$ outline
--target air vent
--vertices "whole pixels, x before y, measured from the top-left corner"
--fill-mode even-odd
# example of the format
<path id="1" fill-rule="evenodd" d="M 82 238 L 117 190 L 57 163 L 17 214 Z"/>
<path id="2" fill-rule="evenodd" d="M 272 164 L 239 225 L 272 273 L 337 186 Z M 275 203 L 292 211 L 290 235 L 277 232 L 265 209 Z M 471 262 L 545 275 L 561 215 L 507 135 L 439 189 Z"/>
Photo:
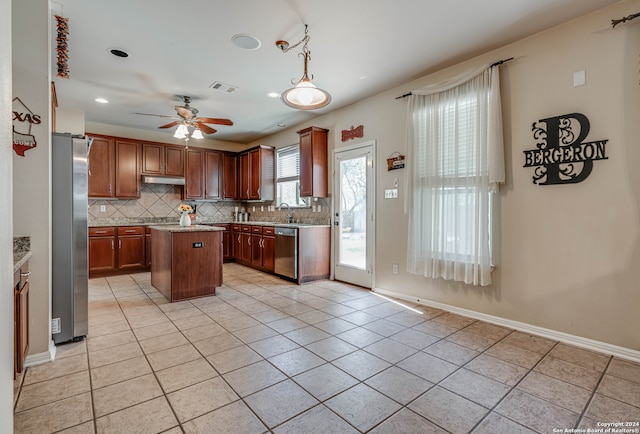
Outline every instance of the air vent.
<path id="1" fill-rule="evenodd" d="M 51 332 L 52 334 L 56 334 L 61 332 L 60 327 L 60 318 L 55 318 L 51 320 Z"/>
<path id="2" fill-rule="evenodd" d="M 232 93 L 236 91 L 238 88 L 238 86 L 231 85 L 227 84 L 217 81 L 215 81 L 208 87 L 214 90 L 221 91 L 228 93 Z"/>

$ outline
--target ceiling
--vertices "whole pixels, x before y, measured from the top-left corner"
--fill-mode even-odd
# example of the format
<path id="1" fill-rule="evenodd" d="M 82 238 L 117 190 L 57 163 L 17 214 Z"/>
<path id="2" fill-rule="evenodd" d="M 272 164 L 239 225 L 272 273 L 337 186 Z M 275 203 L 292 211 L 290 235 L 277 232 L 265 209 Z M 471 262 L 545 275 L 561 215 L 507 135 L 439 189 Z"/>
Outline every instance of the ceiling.
<path id="1" fill-rule="evenodd" d="M 85 111 L 85 121 L 152 130 L 172 119 L 138 114 L 176 115 L 173 106 L 182 104 L 180 94 L 192 97 L 192 106 L 199 109 L 199 116 L 232 119 L 234 126 L 215 126 L 218 132 L 208 138 L 245 144 L 299 123 L 399 85 L 432 71 L 501 46 L 613 3 L 618 0 L 190 0 L 108 0 L 52 0 L 52 13 L 69 19 L 69 79 L 55 77 L 55 50 L 52 55 L 52 75 L 55 81 L 59 106 Z M 274 43 L 282 38 L 292 45 L 303 38 L 305 22 L 309 27 L 310 73 L 315 84 L 332 95 L 331 104 L 317 111 L 301 111 L 287 107 L 279 99 L 266 96 L 271 92 L 281 93 L 302 77 L 304 61 L 298 55 L 302 46 L 283 54 Z M 250 34 L 262 42 L 256 50 L 241 49 L 231 41 L 235 34 Z M 236 91 L 230 93 L 209 87 L 216 81 L 236 87 Z M 124 60 L 109 53 L 114 48 L 126 51 L 131 55 Z M 95 103 L 97 97 L 108 99 L 108 104 Z M 173 128 L 164 130 L 169 138 Z"/>

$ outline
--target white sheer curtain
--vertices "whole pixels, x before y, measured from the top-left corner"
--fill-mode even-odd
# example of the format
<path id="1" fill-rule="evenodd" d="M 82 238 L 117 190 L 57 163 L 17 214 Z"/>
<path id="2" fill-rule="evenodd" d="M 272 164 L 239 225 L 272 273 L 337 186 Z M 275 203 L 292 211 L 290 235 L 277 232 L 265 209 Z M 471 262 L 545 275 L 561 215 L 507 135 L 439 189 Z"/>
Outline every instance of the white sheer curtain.
<path id="1" fill-rule="evenodd" d="M 482 286 L 491 284 L 491 240 L 492 198 L 500 183 L 504 183 L 504 163 L 498 68 L 484 66 L 448 82 L 414 91 L 409 98 L 407 133 L 409 141 L 407 161 L 409 162 L 405 211 L 409 213 L 408 256 L 407 271 L 433 278 L 442 278 Z"/>

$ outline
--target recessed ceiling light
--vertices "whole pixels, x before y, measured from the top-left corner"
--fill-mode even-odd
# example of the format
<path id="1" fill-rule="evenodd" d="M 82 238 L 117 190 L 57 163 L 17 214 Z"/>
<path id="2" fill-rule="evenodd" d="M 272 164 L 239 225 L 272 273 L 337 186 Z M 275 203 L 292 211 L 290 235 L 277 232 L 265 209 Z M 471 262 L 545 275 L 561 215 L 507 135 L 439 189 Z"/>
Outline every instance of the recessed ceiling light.
<path id="1" fill-rule="evenodd" d="M 286 124 L 278 123 L 276 126 L 280 128 L 285 128 L 287 125 Z"/>
<path id="2" fill-rule="evenodd" d="M 107 99 L 103 98 L 95 98 L 95 102 L 103 104 L 107 104 L 109 101 Z"/>
<path id="3" fill-rule="evenodd" d="M 109 52 L 116 57 L 125 58 L 129 57 L 129 53 L 123 50 L 114 48 L 112 49 L 110 49 Z"/>
<path id="4" fill-rule="evenodd" d="M 368 78 L 367 75 L 363 75 L 359 77 L 360 80 L 364 80 Z"/>
<path id="5" fill-rule="evenodd" d="M 261 46 L 261 42 L 253 36 L 246 34 L 235 34 L 231 39 L 234 44 L 239 47 L 245 49 L 249 50 L 253 50 L 257 49 Z"/>
<path id="6" fill-rule="evenodd" d="M 275 92 L 271 92 L 266 95 L 269 97 L 273 98 L 277 98 L 281 95 L 279 93 Z"/>

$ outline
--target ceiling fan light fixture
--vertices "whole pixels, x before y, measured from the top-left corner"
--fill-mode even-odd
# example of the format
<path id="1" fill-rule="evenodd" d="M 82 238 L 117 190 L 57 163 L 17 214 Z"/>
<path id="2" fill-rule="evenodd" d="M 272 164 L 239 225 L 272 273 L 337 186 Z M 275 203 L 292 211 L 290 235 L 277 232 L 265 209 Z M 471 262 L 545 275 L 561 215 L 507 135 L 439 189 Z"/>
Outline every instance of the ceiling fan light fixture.
<path id="1" fill-rule="evenodd" d="M 197 139 L 204 139 L 204 137 L 202 134 L 202 133 L 199 128 L 196 128 L 191 135 L 192 138 Z"/>

